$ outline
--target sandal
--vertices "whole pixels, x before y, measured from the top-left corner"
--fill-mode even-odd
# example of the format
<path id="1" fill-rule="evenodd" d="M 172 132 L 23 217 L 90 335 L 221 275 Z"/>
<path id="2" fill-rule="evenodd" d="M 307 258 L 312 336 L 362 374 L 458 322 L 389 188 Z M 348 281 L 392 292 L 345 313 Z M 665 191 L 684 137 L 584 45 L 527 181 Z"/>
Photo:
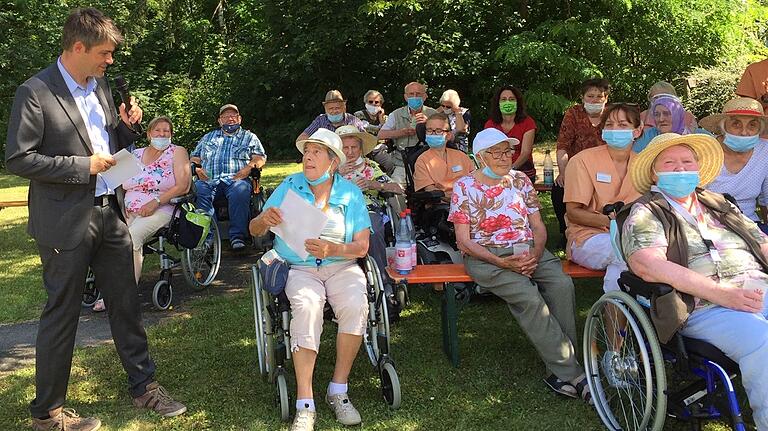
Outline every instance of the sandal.
<path id="1" fill-rule="evenodd" d="M 106 311 L 106 308 L 103 299 L 98 299 L 94 305 L 93 308 L 93 312 L 102 312 Z"/>
<path id="2" fill-rule="evenodd" d="M 561 395 L 566 396 L 572 398 L 578 398 L 579 391 L 577 392 L 578 388 L 566 381 L 563 381 L 553 374 L 544 379 L 544 381 L 553 391 Z"/>
<path id="3" fill-rule="evenodd" d="M 590 405 L 594 405 L 594 401 L 593 401 L 588 383 L 586 376 L 580 382 L 575 385 L 575 388 L 582 399 Z"/>

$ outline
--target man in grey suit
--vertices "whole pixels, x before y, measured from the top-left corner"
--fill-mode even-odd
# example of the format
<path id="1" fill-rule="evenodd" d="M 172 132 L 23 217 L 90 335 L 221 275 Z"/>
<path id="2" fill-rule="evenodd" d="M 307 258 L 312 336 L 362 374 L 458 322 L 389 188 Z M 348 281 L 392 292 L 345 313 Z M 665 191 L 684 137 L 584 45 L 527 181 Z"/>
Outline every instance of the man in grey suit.
<path id="1" fill-rule="evenodd" d="M 97 418 L 81 418 L 69 409 L 64 408 L 84 283 L 88 267 L 92 268 L 107 305 L 111 329 L 117 352 L 127 374 L 134 406 L 151 409 L 164 416 L 174 416 L 186 412 L 186 407 L 172 399 L 154 379 L 155 365 L 149 356 L 134 276 L 131 241 L 124 217 L 123 189 L 111 189 L 100 174 L 115 164 L 112 154 L 134 143 L 140 136 L 129 126 L 141 122 L 142 112 L 134 100 L 129 113 L 122 104 L 116 109 L 104 72 L 113 61 L 112 55 L 122 36 L 112 20 L 96 9 L 86 8 L 73 11 L 64 24 L 62 40 L 63 52 L 56 62 L 26 81 L 16 91 L 9 123 L 5 157 L 8 170 L 30 180 L 28 233 L 36 240 L 43 268 L 43 283 L 49 297 L 41 315 L 36 345 L 36 396 L 30 406 L 34 429 L 95 430 L 101 426 Z"/>

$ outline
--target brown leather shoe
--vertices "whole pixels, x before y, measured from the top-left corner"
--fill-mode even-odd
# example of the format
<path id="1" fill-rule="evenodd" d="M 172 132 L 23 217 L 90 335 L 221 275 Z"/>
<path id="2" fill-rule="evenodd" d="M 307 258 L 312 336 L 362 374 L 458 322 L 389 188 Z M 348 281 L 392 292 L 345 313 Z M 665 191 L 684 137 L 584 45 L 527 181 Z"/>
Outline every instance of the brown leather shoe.
<path id="1" fill-rule="evenodd" d="M 180 415 L 186 412 L 187 408 L 179 402 L 172 399 L 166 390 L 157 382 L 153 382 L 146 386 L 146 391 L 144 395 L 133 399 L 134 406 L 141 408 L 146 408 L 154 411 L 164 417 L 172 417 Z"/>
<path id="2" fill-rule="evenodd" d="M 82 418 L 72 409 L 60 407 L 49 412 L 50 418 L 46 419 L 33 418 L 32 428 L 36 431 L 67 430 L 68 431 L 93 431 L 97 430 L 101 427 L 101 423 L 99 419 L 90 417 L 88 418 Z"/>

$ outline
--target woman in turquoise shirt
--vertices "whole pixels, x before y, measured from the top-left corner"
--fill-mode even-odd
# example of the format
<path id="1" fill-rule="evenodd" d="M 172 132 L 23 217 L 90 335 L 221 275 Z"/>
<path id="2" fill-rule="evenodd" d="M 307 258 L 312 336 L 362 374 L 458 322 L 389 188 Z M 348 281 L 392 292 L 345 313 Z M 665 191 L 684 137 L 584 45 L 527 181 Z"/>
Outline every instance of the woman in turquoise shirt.
<path id="1" fill-rule="evenodd" d="M 291 190 L 326 214 L 329 220 L 318 239 L 309 239 L 304 244 L 309 256 L 303 261 L 278 235 L 275 240 L 275 251 L 291 265 L 285 291 L 291 306 L 291 347 L 297 384 L 296 414 L 291 430 L 312 430 L 315 419 L 312 380 L 323 324 L 323 311 L 326 299 L 333 308 L 338 325 L 337 350 L 335 369 L 325 399 L 343 425 L 355 425 L 361 422 L 360 415 L 349 400 L 347 393 L 348 376 L 360 346 L 367 322 L 368 307 L 365 276 L 355 259 L 366 256 L 368 249 L 371 224 L 363 195 L 356 185 L 344 179 L 337 173 L 338 167 L 346 161 L 340 137 L 332 131 L 321 128 L 307 139 L 295 143 L 302 154 L 303 171 L 287 177 L 267 200 L 264 211 L 250 223 L 250 233 L 261 236 L 271 227 L 284 223 L 279 207 L 287 191 Z"/>

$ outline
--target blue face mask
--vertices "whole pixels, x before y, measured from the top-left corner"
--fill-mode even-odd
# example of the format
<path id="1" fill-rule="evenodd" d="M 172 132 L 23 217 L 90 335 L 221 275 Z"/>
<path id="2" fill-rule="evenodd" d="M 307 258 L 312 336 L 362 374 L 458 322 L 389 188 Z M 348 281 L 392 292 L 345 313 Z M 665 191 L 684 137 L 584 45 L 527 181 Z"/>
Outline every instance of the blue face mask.
<path id="1" fill-rule="evenodd" d="M 446 137 L 443 135 L 426 135 L 426 142 L 430 148 L 437 148 L 441 147 L 445 145 Z"/>
<path id="2" fill-rule="evenodd" d="M 337 114 L 326 114 L 328 118 L 331 123 L 338 123 L 342 121 L 344 117 L 344 113 L 341 113 Z"/>
<path id="3" fill-rule="evenodd" d="M 606 142 L 608 146 L 619 149 L 623 149 L 632 143 L 633 139 L 633 130 L 629 129 L 624 129 L 612 130 L 604 129 L 602 132 L 602 139 Z"/>
<path id="4" fill-rule="evenodd" d="M 240 127 L 240 124 L 225 124 L 221 126 L 223 131 L 228 134 L 232 134 L 236 132 Z"/>
<path id="5" fill-rule="evenodd" d="M 655 173 L 658 177 L 657 186 L 665 193 L 674 198 L 682 198 L 687 196 L 694 192 L 700 181 L 699 171 L 682 171 L 680 172 L 667 172 Z"/>
<path id="6" fill-rule="evenodd" d="M 407 100 L 408 107 L 412 110 L 416 111 L 422 108 L 423 104 L 423 99 L 420 97 L 408 97 Z"/>
<path id="7" fill-rule="evenodd" d="M 162 151 L 169 147 L 171 143 L 171 138 L 169 137 L 152 137 L 150 143 L 151 146 L 159 151 Z"/>
<path id="8" fill-rule="evenodd" d="M 485 166 L 482 171 L 483 174 L 488 177 L 497 180 L 504 178 L 492 171 L 490 167 L 486 166 Z"/>
<path id="9" fill-rule="evenodd" d="M 619 248 L 618 243 L 619 239 L 618 232 L 618 227 L 616 219 L 611 219 L 609 226 L 609 232 L 611 244 L 615 255 L 617 258 L 623 261 L 623 256 Z"/>
<path id="10" fill-rule="evenodd" d="M 736 152 L 746 152 L 752 150 L 760 141 L 760 135 L 746 136 L 739 136 L 727 133 L 725 133 L 725 137 L 724 142 L 727 147 Z"/>

